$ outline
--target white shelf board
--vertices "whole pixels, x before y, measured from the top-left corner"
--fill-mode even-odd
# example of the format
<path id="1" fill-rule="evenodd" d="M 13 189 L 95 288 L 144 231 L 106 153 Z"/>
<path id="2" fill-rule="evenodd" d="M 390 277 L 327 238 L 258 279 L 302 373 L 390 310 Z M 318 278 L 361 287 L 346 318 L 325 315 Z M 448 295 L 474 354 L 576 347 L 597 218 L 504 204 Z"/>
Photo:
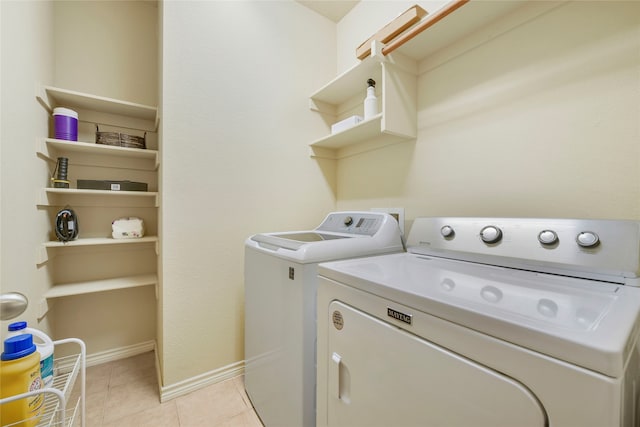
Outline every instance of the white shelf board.
<path id="1" fill-rule="evenodd" d="M 147 236 L 142 238 L 126 239 L 100 238 L 82 238 L 68 242 L 54 241 L 44 242 L 42 247 L 49 248 L 58 248 L 69 247 L 90 246 L 109 245 L 130 244 L 155 243 L 159 240 L 157 236 Z"/>
<path id="2" fill-rule="evenodd" d="M 68 108 L 78 108 L 136 118 L 150 121 L 157 122 L 157 108 L 152 106 L 135 103 L 69 90 L 49 86 L 45 86 L 44 88 L 46 99 L 41 99 L 48 107 L 51 111 L 58 106 L 64 106 Z"/>
<path id="3" fill-rule="evenodd" d="M 122 191 L 100 190 L 83 189 L 65 188 L 44 188 L 45 193 L 51 194 L 70 195 L 68 196 L 76 195 L 99 196 L 116 197 L 120 196 L 125 197 L 156 198 L 158 194 L 157 192 L 141 191 Z"/>
<path id="4" fill-rule="evenodd" d="M 526 1 L 492 1 L 472 0 L 451 13 L 443 19 L 437 22 L 395 50 L 417 61 L 421 61 L 447 46 L 484 27 L 489 23 L 498 19 L 526 5 Z M 420 22 L 430 20 L 434 14 L 433 12 L 424 17 Z"/>
<path id="5" fill-rule="evenodd" d="M 365 59 L 337 77 L 310 96 L 312 100 L 326 103 L 334 105 L 343 103 L 352 97 L 360 87 L 364 98 L 366 90 L 366 83 L 368 78 L 373 78 L 378 83 L 381 78 L 382 72 L 381 59 L 376 56 L 370 56 Z"/>
<path id="6" fill-rule="evenodd" d="M 132 288 L 144 286 L 157 285 L 158 279 L 156 274 L 147 274 L 143 275 L 139 275 L 100 280 L 79 282 L 64 284 L 58 284 L 49 289 L 44 295 L 45 298 L 54 298 L 115 290 Z"/>
<path id="7" fill-rule="evenodd" d="M 381 133 L 381 129 L 382 113 L 381 113 L 365 121 L 363 121 L 350 128 L 344 130 L 340 132 L 326 136 L 315 141 L 310 144 L 313 147 L 318 147 L 332 149 L 338 149 L 354 143 L 375 137 Z"/>
<path id="8" fill-rule="evenodd" d="M 60 151 L 81 153 L 107 155 L 117 157 L 121 157 L 136 158 L 156 160 L 159 152 L 155 150 L 140 149 L 107 145 L 78 141 L 69 141 L 50 138 L 44 140 L 47 145 Z"/>

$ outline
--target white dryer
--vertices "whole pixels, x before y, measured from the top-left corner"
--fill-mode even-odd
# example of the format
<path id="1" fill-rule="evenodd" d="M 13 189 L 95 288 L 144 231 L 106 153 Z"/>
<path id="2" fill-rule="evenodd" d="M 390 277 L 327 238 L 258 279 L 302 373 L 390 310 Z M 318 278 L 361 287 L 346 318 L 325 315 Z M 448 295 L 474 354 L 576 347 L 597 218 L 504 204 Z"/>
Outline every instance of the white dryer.
<path id="1" fill-rule="evenodd" d="M 389 214 L 370 212 L 335 212 L 329 214 L 315 230 L 257 234 L 247 239 L 245 245 L 245 388 L 258 415 L 266 427 L 306 427 L 315 425 L 316 310 L 317 268 L 319 262 L 404 251 L 398 224 Z"/>
<path id="2" fill-rule="evenodd" d="M 423 218 L 415 220 L 407 244 L 407 253 L 325 263 L 319 265 L 318 314 L 318 426 L 403 426 L 470 426 L 639 427 L 640 371 L 640 222 L 624 221 L 485 218 Z"/>

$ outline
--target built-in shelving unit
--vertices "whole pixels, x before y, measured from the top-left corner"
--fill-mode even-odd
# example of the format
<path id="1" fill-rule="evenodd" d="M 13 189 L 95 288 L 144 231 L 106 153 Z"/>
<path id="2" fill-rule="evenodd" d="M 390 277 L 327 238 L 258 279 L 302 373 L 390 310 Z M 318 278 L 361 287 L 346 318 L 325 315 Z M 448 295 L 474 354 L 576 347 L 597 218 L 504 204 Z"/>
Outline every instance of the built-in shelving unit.
<path id="1" fill-rule="evenodd" d="M 156 221 L 160 195 L 154 189 L 157 185 L 157 173 L 159 165 L 159 152 L 154 149 L 143 149 L 97 144 L 89 141 L 95 138 L 96 126 L 107 126 L 124 133 L 156 133 L 158 125 L 157 108 L 145 105 L 48 86 L 38 87 L 36 97 L 40 104 L 50 112 L 59 106 L 73 109 L 78 112 L 80 125 L 79 141 L 70 141 L 44 137 L 36 142 L 36 155 L 47 163 L 51 170 L 59 157 L 67 157 L 69 161 L 69 170 L 78 171 L 76 175 L 83 179 L 105 179 L 123 181 L 142 178 L 149 185 L 150 191 L 117 191 L 82 189 L 74 188 L 75 181 L 70 178 L 71 188 L 52 188 L 47 184 L 40 191 L 35 205 L 42 209 L 51 209 L 52 214 L 58 208 L 68 206 L 82 209 L 84 216 L 79 216 L 80 234 L 78 239 L 67 242 L 62 242 L 54 239 L 43 242 L 36 252 L 36 263 L 41 266 L 53 261 L 59 255 L 77 256 L 78 252 L 72 252 L 71 248 L 96 248 L 89 251 L 83 250 L 81 254 L 101 261 L 107 254 L 138 247 L 143 251 L 151 250 L 158 255 L 158 237 L 153 235 L 155 230 L 146 230 L 148 235 L 142 238 L 116 239 L 109 237 L 100 237 L 111 225 L 108 215 L 113 215 L 112 219 L 128 216 L 130 211 L 143 212 L 154 225 Z M 156 269 L 156 264 L 140 266 L 140 274 L 118 274 L 118 267 L 114 266 L 114 276 L 95 280 L 84 280 L 80 277 L 72 282 L 61 281 L 53 283 L 43 296 L 47 298 L 60 298 L 83 294 L 156 285 L 158 281 L 157 274 L 148 272 L 151 268 Z"/>

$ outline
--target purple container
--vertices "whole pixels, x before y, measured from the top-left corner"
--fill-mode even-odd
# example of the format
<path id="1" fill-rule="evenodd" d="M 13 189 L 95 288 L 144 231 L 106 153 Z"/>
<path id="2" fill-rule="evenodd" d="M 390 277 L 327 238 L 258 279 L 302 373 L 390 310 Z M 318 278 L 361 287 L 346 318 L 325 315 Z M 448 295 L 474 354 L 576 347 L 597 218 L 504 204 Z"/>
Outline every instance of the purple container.
<path id="1" fill-rule="evenodd" d="M 53 113 L 54 119 L 54 134 L 56 139 L 74 141 L 78 141 L 78 113 L 70 109 L 59 107 L 54 109 Z"/>

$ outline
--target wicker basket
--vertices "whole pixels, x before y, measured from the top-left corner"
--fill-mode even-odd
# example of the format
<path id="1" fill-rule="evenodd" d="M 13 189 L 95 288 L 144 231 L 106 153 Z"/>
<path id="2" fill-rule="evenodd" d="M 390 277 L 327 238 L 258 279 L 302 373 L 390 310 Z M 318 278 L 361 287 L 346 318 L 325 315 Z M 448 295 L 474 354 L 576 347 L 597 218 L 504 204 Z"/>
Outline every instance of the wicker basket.
<path id="1" fill-rule="evenodd" d="M 113 132 L 100 132 L 98 126 L 96 126 L 96 144 L 110 145 L 131 148 L 146 149 L 146 131 L 143 137 L 123 133 Z"/>

